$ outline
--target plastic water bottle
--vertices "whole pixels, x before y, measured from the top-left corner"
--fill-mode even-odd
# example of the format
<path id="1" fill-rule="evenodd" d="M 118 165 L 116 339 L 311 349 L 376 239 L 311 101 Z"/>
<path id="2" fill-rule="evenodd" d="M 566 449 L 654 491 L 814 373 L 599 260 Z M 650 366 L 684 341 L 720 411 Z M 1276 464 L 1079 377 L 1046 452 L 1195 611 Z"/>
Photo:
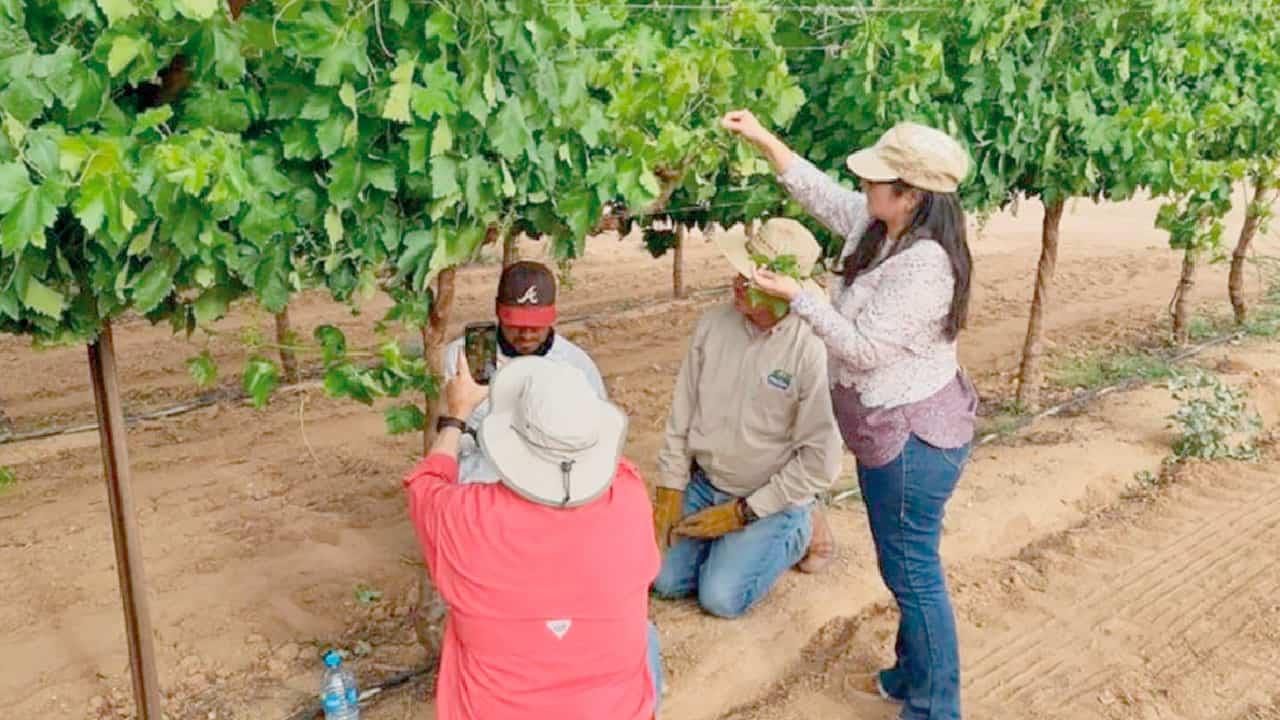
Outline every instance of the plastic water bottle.
<path id="1" fill-rule="evenodd" d="M 354 675 L 342 667 L 342 658 L 337 652 L 332 650 L 324 655 L 323 660 L 325 667 L 321 696 L 325 720 L 359 720 L 359 694 Z"/>

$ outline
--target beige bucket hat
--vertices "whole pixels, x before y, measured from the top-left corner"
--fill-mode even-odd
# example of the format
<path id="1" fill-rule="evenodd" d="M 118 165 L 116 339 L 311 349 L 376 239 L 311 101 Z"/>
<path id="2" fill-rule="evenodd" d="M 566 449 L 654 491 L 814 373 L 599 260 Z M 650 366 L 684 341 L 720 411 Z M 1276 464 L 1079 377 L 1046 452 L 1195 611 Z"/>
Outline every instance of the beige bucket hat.
<path id="1" fill-rule="evenodd" d="M 749 236 L 743 224 L 715 234 L 714 240 L 718 248 L 734 268 L 745 277 L 751 278 L 757 265 L 752 257 L 757 255 L 772 259 L 787 255 L 795 256 L 800 274 L 804 279 L 801 284 L 807 290 L 822 294 L 822 288 L 811 279 L 822 254 L 821 248 L 811 232 L 801 222 L 788 218 L 771 218 L 762 224 L 753 237 Z"/>
<path id="2" fill-rule="evenodd" d="M 482 422 L 478 432 L 480 446 L 497 469 L 501 483 L 531 502 L 562 508 L 585 505 L 603 494 L 612 483 L 626 438 L 628 421 L 624 411 L 600 398 L 580 369 L 534 355 L 510 360 L 500 368 L 490 384 L 490 413 Z"/>
<path id="3" fill-rule="evenodd" d="M 848 169 L 861 178 L 874 182 L 891 182 L 900 180 L 923 190 L 944 193 L 954 193 L 969 171 L 970 159 L 966 150 L 954 139 L 944 132 L 917 123 L 903 122 L 896 125 L 882 135 L 875 145 L 850 155 L 847 160 Z"/>

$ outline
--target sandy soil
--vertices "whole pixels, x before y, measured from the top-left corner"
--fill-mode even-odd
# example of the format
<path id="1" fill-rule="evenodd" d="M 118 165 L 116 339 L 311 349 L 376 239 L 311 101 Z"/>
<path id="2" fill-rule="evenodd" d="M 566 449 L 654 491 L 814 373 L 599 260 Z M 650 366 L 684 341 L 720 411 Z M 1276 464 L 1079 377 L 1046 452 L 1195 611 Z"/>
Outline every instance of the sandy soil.
<path id="1" fill-rule="evenodd" d="M 1274 716 L 1280 607 L 1276 603 L 1280 478 L 1274 458 L 1261 466 L 1196 466 L 1173 490 L 1139 504 L 1122 500 L 1136 471 L 1155 469 L 1169 448 L 1168 392 L 1152 388 L 1109 397 L 1078 415 L 1044 421 L 1013 442 L 979 449 L 951 507 L 945 546 L 962 621 L 967 703 L 974 717 L 1265 718 Z M 137 499 L 163 678 L 174 718 L 284 718 L 312 689 L 318 649 L 336 643 L 355 651 L 361 676 L 371 681 L 417 665 L 421 655 L 404 620 L 413 599 L 416 554 L 398 484 L 418 449 L 417 438 L 387 438 L 378 413 L 304 389 L 283 392 L 261 413 L 231 402 L 134 428 L 130 434 Z M 0 497 L 0 634 L 6 651 L 0 688 L 20 718 L 120 718 L 127 703 L 127 663 L 95 433 L 0 446 L 0 466 L 12 466 L 20 482 Z M 764 604 L 735 624 L 706 618 L 685 603 L 655 603 L 671 682 L 664 717 L 680 720 L 728 718 L 892 717 L 892 709 L 858 692 L 858 681 L 884 660 L 893 616 L 876 573 L 863 514 L 855 501 L 831 513 L 841 553 L 829 575 L 788 575 Z M 691 326 L 730 276 L 707 243 L 691 243 L 685 265 L 693 298 L 670 302 L 669 262 L 649 259 L 637 242 L 598 241 L 573 271 L 574 286 L 564 293 L 565 331 L 595 355 L 616 398 L 633 416 L 629 454 L 650 472 L 673 380 Z M 1049 330 L 1054 353 L 1155 335 L 1181 263 L 1151 226 L 1154 203 L 1098 207 L 1082 202 L 1067 215 Z M 1028 204 L 1020 216 L 997 215 L 973 239 L 977 268 L 972 325 L 961 354 L 992 405 L 1007 397 L 1021 342 L 1038 244 L 1040 208 Z M 136 320 L 116 331 L 129 410 L 158 408 L 197 394 L 182 364 L 208 343 L 232 388 L 243 349 L 234 338 L 246 328 L 269 327 L 270 318 L 243 307 L 220 324 L 221 335 L 188 341 Z M 93 419 L 82 349 L 34 352 L 12 337 L 0 339 L 0 405 L 19 431 Z M 1247 384 L 1270 424 L 1280 417 L 1276 345 L 1250 344 L 1210 354 L 1230 354 L 1229 380 Z M 377 302 L 357 317 L 317 296 L 304 298 L 291 309 L 294 327 L 304 334 L 320 323 L 338 323 L 357 341 L 372 341 Z M 457 323 L 485 315 L 497 267 L 479 266 L 464 273 Z M 369 710 L 371 719 L 432 717 L 421 681 Z M 1225 309 L 1225 267 L 1205 267 L 1196 290 L 1196 302 Z M 381 590 L 382 600 L 365 607 L 354 600 L 358 584 Z M 1273 253 L 1280 244 L 1270 238 L 1259 251 Z"/>

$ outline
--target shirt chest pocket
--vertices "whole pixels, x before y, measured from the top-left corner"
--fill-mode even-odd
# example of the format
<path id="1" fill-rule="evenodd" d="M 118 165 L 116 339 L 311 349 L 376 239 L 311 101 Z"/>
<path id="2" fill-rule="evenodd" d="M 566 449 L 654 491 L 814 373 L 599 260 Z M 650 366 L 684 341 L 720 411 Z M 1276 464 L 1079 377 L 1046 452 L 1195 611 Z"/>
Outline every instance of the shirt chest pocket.
<path id="1" fill-rule="evenodd" d="M 790 437 L 799 401 L 798 380 L 790 370 L 775 369 L 762 371 L 752 380 L 741 422 L 754 434 L 770 439 L 785 439 Z"/>

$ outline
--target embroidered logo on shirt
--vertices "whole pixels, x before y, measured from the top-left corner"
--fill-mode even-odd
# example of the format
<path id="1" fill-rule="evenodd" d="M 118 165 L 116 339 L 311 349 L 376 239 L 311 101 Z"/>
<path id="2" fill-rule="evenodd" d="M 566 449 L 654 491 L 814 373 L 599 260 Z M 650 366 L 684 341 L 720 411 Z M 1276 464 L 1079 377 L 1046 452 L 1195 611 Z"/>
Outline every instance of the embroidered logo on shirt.
<path id="1" fill-rule="evenodd" d="M 774 370 L 767 378 L 768 385 L 780 390 L 788 390 L 793 380 L 793 375 L 782 370 Z"/>
<path id="2" fill-rule="evenodd" d="M 548 629 L 559 639 L 563 639 L 569 630 L 572 624 L 571 619 L 557 619 L 555 620 L 549 620 L 545 623 Z"/>

